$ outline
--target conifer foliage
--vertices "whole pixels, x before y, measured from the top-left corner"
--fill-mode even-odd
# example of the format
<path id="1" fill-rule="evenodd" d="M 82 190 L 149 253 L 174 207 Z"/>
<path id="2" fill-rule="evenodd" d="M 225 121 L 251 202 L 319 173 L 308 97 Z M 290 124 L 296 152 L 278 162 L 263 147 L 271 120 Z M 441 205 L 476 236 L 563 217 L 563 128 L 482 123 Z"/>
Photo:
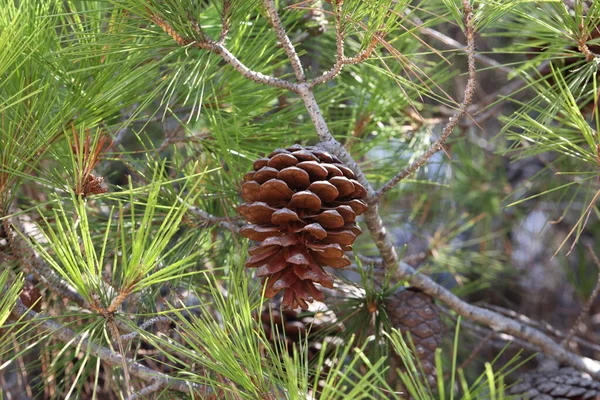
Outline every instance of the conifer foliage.
<path id="1" fill-rule="evenodd" d="M 419 399 L 590 398 L 599 394 L 600 360 L 597 326 L 598 261 L 600 133 L 599 49 L 600 1 L 457 0 L 0 0 L 0 399 Z M 550 359 L 553 369 L 536 368 Z"/>

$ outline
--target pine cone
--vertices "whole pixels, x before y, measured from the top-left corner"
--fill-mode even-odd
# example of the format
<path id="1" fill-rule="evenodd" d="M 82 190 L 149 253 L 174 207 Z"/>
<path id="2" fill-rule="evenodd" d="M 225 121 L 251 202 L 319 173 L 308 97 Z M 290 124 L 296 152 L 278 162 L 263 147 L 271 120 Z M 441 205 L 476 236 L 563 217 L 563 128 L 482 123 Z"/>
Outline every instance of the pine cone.
<path id="1" fill-rule="evenodd" d="M 416 288 L 408 288 L 396 294 L 395 294 L 385 302 L 390 322 L 394 328 L 400 330 L 403 334 L 410 332 L 416 351 L 424 372 L 431 383 L 435 383 L 436 370 L 435 365 L 435 350 L 442 344 L 443 334 L 443 324 L 440 318 L 439 309 L 435 304 L 431 296 Z"/>
<path id="2" fill-rule="evenodd" d="M 519 377 L 519 382 L 509 389 L 509 394 L 516 395 L 515 400 L 547 400 L 562 399 L 577 400 L 600 399 L 600 382 L 591 379 L 589 376 L 578 371 L 573 368 L 561 368 L 554 371 L 548 372 L 535 372 L 525 374 Z"/>
<path id="3" fill-rule="evenodd" d="M 42 304 L 41 298 L 41 294 L 39 289 L 36 285 L 37 282 L 33 276 L 29 276 L 25 279 L 22 291 L 20 294 L 20 298 L 23 304 L 28 308 L 33 308 L 34 311 L 40 313 Z"/>
<path id="4" fill-rule="evenodd" d="M 356 216 L 362 214 L 368 207 L 361 199 L 367 194 L 365 188 L 355 180 L 354 173 L 337 158 L 318 148 L 296 146 L 275 150 L 268 157 L 255 160 L 253 171 L 245 175 L 242 187 L 242 197 L 246 202 L 237 209 L 250 224 L 243 227 L 240 232 L 243 236 L 262 243 L 249 249 L 250 258 L 246 262 L 247 267 L 258 268 L 257 275 L 262 277 L 266 296 L 271 298 L 281 290 L 285 289 L 282 306 L 294 308 L 298 305 L 304 309 L 308 307 L 307 302 L 324 299 L 322 294 L 313 283 L 318 283 L 325 287 L 333 288 L 333 279 L 322 267 L 343 268 L 351 263 L 343 252 L 351 250 L 354 240 L 361 232 L 355 221 Z"/>

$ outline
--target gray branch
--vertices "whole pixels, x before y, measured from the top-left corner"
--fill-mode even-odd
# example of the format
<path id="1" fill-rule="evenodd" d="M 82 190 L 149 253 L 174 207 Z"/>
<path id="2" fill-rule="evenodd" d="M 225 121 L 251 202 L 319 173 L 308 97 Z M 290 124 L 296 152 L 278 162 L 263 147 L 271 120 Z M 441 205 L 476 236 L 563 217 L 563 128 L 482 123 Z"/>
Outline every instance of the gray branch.
<path id="1" fill-rule="evenodd" d="M 93 342 L 74 331 L 48 318 L 44 315 L 27 309 L 18 299 L 14 312 L 18 316 L 30 321 L 37 322 L 52 336 L 63 343 L 69 343 L 78 345 L 84 349 L 89 349 L 90 354 L 99 358 L 107 365 L 113 367 L 122 367 L 124 359 L 122 355 L 99 345 Z M 129 373 L 137 378 L 150 383 L 161 389 L 164 388 L 185 393 L 191 393 L 198 390 L 206 390 L 208 389 L 199 385 L 158 372 L 128 358 L 125 361 L 128 366 Z"/>
<path id="2" fill-rule="evenodd" d="M 305 77 L 303 68 L 297 53 L 283 26 L 275 5 L 274 0 L 265 0 L 265 4 L 269 18 L 280 42 L 290 60 L 293 69 L 297 79 L 300 82 L 305 82 Z"/>
<path id="3" fill-rule="evenodd" d="M 23 233 L 9 232 L 9 242 L 13 253 L 26 268 L 46 287 L 53 292 L 76 303 L 80 307 L 89 309 L 89 305 L 83 297 L 50 266 L 44 260 L 32 247 L 25 237 L 30 236 L 34 225 L 23 217 L 13 217 L 8 220 L 8 226 L 13 226 L 15 230 Z M 16 219 L 18 226 L 13 223 L 12 219 Z"/>
<path id="4" fill-rule="evenodd" d="M 368 198 L 368 202 L 372 204 L 377 203 L 382 196 L 394 187 L 405 178 L 413 173 L 432 157 L 437 152 L 442 149 L 444 144 L 461 119 L 467 112 L 467 110 L 472 101 L 476 83 L 475 48 L 475 35 L 473 25 L 473 19 L 472 6 L 465 0 L 463 3 L 465 11 L 465 28 L 467 39 L 468 77 L 463 100 L 454 114 L 450 117 L 439 138 L 432 146 L 416 160 L 404 170 L 399 173 L 395 176 L 376 192 L 375 196 Z"/>

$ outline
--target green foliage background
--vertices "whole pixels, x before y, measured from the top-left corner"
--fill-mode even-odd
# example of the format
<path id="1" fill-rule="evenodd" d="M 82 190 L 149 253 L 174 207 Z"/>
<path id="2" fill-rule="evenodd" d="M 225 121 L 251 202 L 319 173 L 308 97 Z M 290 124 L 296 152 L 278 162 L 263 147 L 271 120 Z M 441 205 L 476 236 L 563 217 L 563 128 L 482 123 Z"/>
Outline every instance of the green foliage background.
<path id="1" fill-rule="evenodd" d="M 387 323 L 384 301 L 404 281 L 373 285 L 378 252 L 366 233 L 356 242 L 356 273 L 339 274 L 339 286 L 361 287 L 358 297 L 330 304 L 346 327 L 340 345 L 324 344 L 316 357 L 309 357 L 308 337 L 290 355 L 284 345 L 272 346 L 256 316 L 264 307 L 259 283 L 243 266 L 248 242 L 236 233 L 240 181 L 257 157 L 294 143 L 314 144 L 319 140 L 299 96 L 247 80 L 217 56 L 190 46 L 180 46 L 148 17 L 156 13 L 184 37 L 197 37 L 189 18 L 194 17 L 206 35 L 218 39 L 225 7 L 221 1 L 116 1 L 0 0 L 0 214 L 5 232 L 15 229 L 15 239 L 5 239 L 0 257 L 0 374 L 14 373 L 17 362 L 27 361 L 26 371 L 40 377 L 25 383 L 31 393 L 50 398 L 128 398 L 128 384 L 120 366 L 106 366 L 85 344 L 94 343 L 128 355 L 186 383 L 199 396 L 223 398 L 403 398 L 398 389 L 402 385 L 415 398 L 505 398 L 505 378 L 526 357 L 512 350 L 487 352 L 465 368 L 457 368 L 470 351 L 459 339 L 469 334 L 457 329 L 438 356 L 438 388 L 427 387 L 407 341 Z M 558 223 L 548 250 L 558 259 L 546 273 L 563 275 L 580 304 L 591 294 L 596 273 L 585 245 L 596 250 L 599 148 L 598 55 L 589 60 L 581 50 L 582 38 L 592 52 L 600 49 L 600 4 L 576 1 L 573 9 L 561 1 L 473 0 L 480 56 L 498 61 L 495 67 L 479 60 L 478 98 L 444 150 L 387 195 L 379 209 L 406 260 L 470 301 L 486 301 L 545 319 L 554 309 L 526 309 L 516 294 L 523 271 L 513 264 L 514 229 L 534 210 L 544 206 Z M 366 47 L 375 33 L 381 38 L 375 54 L 363 63 L 349 66 L 334 80 L 314 90 L 332 134 L 346 147 L 376 187 L 385 183 L 431 145 L 463 94 L 466 54 L 424 34 L 430 28 L 464 41 L 463 8 L 459 0 L 399 1 L 345 1 L 343 8 L 346 54 L 355 54 Z M 251 69 L 286 80 L 294 74 L 259 1 L 231 0 L 226 48 Z M 336 51 L 330 4 L 320 1 L 305 2 L 279 1 L 280 15 L 310 78 L 318 77 L 334 64 Z M 9 317 L 31 262 L 9 242 L 20 240 L 30 245 L 55 275 L 69 284 L 90 308 L 81 307 L 41 286 L 44 315 L 81 335 L 69 343 L 58 342 L 42 325 Z M 108 183 L 109 192 L 82 198 L 73 190 L 84 166 L 72 148 L 75 137 L 89 137 L 93 147 L 104 134 L 114 141 L 93 171 Z M 123 291 L 128 295 L 110 322 L 94 310 L 109 307 Z M 134 341 L 116 345 L 111 326 L 138 333 Z M 409 367 L 390 378 L 388 355 L 397 354 Z M 141 329 L 138 325 L 154 317 L 164 317 L 162 329 Z M 354 314 L 376 322 L 362 330 L 349 321 Z M 173 398 L 167 386 L 150 396 Z M 534 173 L 515 173 L 534 163 Z M 459 326 L 450 310 L 447 325 Z M 146 385 L 133 378 L 134 392 Z M 577 306 L 563 324 L 578 316 Z"/>

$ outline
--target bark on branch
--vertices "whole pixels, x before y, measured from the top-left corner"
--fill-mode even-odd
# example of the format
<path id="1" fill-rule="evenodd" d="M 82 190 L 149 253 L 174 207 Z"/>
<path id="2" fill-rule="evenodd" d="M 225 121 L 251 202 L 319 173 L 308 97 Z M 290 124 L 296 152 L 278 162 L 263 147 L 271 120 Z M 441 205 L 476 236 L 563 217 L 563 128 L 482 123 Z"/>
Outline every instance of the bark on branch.
<path id="1" fill-rule="evenodd" d="M 130 359 L 125 359 L 118 353 L 94 343 L 76 332 L 48 318 L 44 315 L 27 309 L 18 299 L 16 306 L 13 312 L 17 317 L 24 317 L 23 320 L 38 322 L 43 329 L 56 339 L 64 343 L 68 343 L 78 345 L 83 349 L 89 349 L 90 354 L 99 358 L 107 365 L 111 367 L 121 367 L 125 362 L 131 375 L 141 380 L 152 384 L 160 389 L 165 388 L 176 391 L 186 393 L 191 393 L 195 391 L 203 391 L 208 390 L 208 388 L 179 379 L 170 376 L 156 371 Z"/>
<path id="2" fill-rule="evenodd" d="M 400 172 L 378 190 L 375 195 L 367 200 L 371 204 L 377 203 L 383 195 L 394 187 L 405 178 L 413 173 L 438 151 L 442 149 L 444 143 L 466 113 L 468 108 L 472 101 L 476 82 L 475 49 L 475 34 L 473 24 L 473 12 L 472 7 L 468 1 L 463 1 L 465 26 L 465 31 L 467 42 L 466 48 L 468 64 L 468 78 L 464 93 L 463 100 L 454 114 L 450 118 L 437 141 L 415 161 L 405 169 Z"/>

